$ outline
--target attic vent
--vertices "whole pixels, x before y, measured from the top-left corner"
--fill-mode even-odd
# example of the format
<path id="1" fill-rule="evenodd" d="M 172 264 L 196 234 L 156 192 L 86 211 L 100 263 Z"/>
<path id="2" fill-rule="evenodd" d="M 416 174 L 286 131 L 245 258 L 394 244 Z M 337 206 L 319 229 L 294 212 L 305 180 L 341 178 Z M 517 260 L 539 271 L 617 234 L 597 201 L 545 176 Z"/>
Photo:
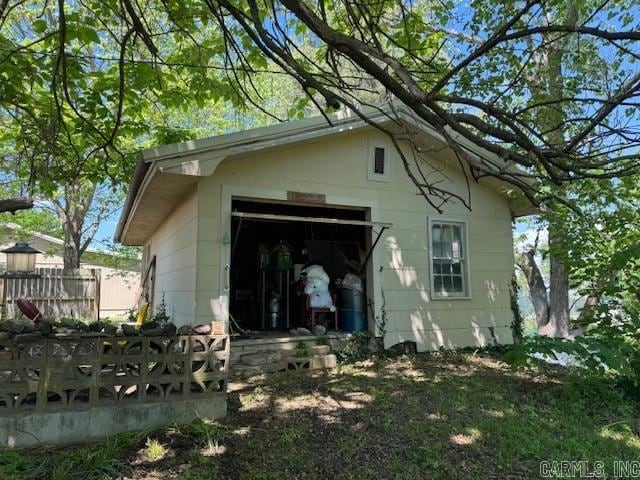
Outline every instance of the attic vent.
<path id="1" fill-rule="evenodd" d="M 381 143 L 369 144 L 367 159 L 368 164 L 367 173 L 369 181 L 384 182 L 390 182 L 391 178 L 392 162 L 391 158 L 387 155 L 389 147 Z"/>
<path id="2" fill-rule="evenodd" d="M 374 173 L 378 175 L 385 175 L 385 149 L 381 147 L 375 147 L 374 152 Z"/>

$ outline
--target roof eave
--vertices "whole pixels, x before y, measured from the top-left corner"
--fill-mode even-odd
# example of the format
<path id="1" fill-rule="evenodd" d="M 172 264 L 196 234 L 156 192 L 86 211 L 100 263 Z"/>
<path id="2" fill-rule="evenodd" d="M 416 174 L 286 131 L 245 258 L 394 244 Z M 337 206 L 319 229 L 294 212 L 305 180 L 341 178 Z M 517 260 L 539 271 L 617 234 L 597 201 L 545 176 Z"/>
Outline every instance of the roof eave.
<path id="1" fill-rule="evenodd" d="M 133 177 L 116 229 L 114 236 L 114 241 L 121 243 L 121 239 L 127 223 L 130 217 L 131 210 L 137 199 L 140 188 L 150 169 L 150 164 L 145 161 L 142 155 L 138 159 L 134 172 Z"/>

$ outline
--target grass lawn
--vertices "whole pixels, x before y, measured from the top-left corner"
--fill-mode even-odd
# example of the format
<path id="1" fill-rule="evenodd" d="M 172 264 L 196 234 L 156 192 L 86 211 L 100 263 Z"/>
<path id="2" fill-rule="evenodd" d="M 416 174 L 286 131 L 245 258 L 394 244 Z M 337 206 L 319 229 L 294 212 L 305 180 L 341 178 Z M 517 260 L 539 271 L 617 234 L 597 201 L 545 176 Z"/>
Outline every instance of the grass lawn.
<path id="1" fill-rule="evenodd" d="M 98 479 L 108 478 L 184 480 L 228 478 L 257 479 L 315 478 L 374 479 L 458 478 L 473 479 L 538 479 L 540 460 L 604 461 L 610 475 L 614 460 L 640 460 L 640 407 L 607 383 L 584 379 L 554 370 L 517 372 L 488 357 L 458 354 L 434 354 L 364 362 L 321 373 L 298 372 L 277 374 L 231 385 L 228 418 L 216 423 L 197 422 L 187 427 L 166 429 L 151 433 L 122 435 L 103 443 L 74 447 L 0 452 L 0 479 Z"/>

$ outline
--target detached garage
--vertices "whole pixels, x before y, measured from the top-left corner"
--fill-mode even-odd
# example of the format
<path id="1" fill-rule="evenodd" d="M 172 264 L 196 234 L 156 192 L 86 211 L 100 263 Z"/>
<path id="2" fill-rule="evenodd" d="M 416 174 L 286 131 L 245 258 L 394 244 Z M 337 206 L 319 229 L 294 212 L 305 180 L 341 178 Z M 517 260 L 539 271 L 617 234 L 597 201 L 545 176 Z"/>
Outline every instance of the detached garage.
<path id="1" fill-rule="evenodd" d="M 442 214 L 431 208 L 408 177 L 397 151 L 384 134 L 350 115 L 336 116 L 330 125 L 321 117 L 150 149 L 142 153 L 116 235 L 118 242 L 144 247 L 144 263 L 156 262 L 148 286 L 156 303 L 163 295 L 170 315 L 178 325 L 223 321 L 230 333 L 251 332 L 251 338 L 236 336 L 233 342 L 295 342 L 297 333 L 322 325 L 332 336 L 364 329 L 380 336 L 380 319 L 385 318 L 384 343 L 387 347 L 403 342 L 415 342 L 418 351 L 511 342 L 510 280 L 513 272 L 511 217 L 519 213 L 508 197 L 508 186 L 490 178 L 467 186 L 453 152 L 427 126 L 400 109 L 394 122 L 377 112 L 379 122 L 402 123 L 425 145 L 425 153 L 454 190 L 470 198 L 472 212 L 459 202 L 447 202 Z"/>

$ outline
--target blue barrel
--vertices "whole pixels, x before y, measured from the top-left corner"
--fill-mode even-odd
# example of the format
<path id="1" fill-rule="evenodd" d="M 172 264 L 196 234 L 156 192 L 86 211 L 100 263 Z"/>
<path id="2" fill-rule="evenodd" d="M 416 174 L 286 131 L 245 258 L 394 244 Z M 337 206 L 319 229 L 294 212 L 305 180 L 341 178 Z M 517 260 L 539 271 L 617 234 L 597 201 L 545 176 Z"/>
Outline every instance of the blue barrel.
<path id="1" fill-rule="evenodd" d="M 365 302 L 365 298 L 363 293 L 353 289 L 343 287 L 339 289 L 339 304 L 342 308 L 346 309 L 359 310 L 364 310 Z"/>
<path id="2" fill-rule="evenodd" d="M 340 329 L 344 331 L 353 332 L 360 332 L 366 330 L 366 325 L 364 311 L 360 309 L 356 310 L 350 309 L 339 309 L 339 319 Z"/>

